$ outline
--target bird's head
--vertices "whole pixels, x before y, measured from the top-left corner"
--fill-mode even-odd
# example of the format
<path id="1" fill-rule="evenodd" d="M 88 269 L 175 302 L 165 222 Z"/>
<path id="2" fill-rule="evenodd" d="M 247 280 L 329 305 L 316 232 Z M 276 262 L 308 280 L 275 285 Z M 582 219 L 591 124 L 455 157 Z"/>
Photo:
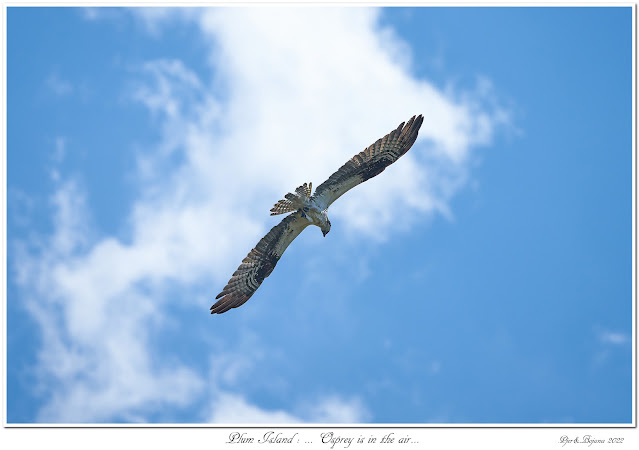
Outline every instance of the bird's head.
<path id="1" fill-rule="evenodd" d="M 329 221 L 327 217 L 326 220 L 324 224 L 320 227 L 324 237 L 327 235 L 331 228 L 331 224 L 330 219 Z"/>

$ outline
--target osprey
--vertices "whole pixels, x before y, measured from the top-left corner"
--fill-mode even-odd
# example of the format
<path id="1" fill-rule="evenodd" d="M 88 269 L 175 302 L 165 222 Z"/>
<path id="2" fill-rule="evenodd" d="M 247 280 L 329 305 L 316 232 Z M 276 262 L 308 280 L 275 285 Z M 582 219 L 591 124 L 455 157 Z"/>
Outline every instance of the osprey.
<path id="1" fill-rule="evenodd" d="M 271 210 L 271 216 L 294 211 L 268 232 L 248 254 L 222 291 L 215 299 L 220 299 L 211 308 L 211 314 L 220 314 L 242 305 L 254 294 L 265 278 L 269 276 L 286 249 L 295 238 L 309 225 L 317 225 L 325 236 L 330 231 L 331 223 L 327 216 L 327 209 L 332 203 L 349 190 L 361 183 L 379 174 L 387 167 L 396 161 L 409 150 L 415 141 L 424 118 L 420 115 L 411 118 L 405 126 L 403 122 L 394 130 L 352 158 L 318 187 L 312 196 L 312 183 L 305 183 L 293 192 L 286 194 L 284 199 L 277 202 Z"/>

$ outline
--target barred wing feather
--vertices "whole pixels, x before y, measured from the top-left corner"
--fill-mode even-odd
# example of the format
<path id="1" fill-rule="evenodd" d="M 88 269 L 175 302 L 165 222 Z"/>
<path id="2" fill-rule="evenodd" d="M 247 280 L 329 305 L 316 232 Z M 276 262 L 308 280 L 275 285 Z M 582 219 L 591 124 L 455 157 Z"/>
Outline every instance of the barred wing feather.
<path id="1" fill-rule="evenodd" d="M 216 296 L 217 301 L 211 308 L 211 314 L 216 313 L 220 314 L 242 305 L 254 294 L 265 278 L 269 276 L 285 250 L 290 244 L 310 223 L 307 219 L 302 217 L 299 211 L 285 217 L 281 222 L 270 230 L 247 255 L 220 294 Z"/>
<path id="2" fill-rule="evenodd" d="M 345 163 L 341 168 L 330 176 L 325 182 L 318 186 L 313 197 L 317 203 L 325 209 L 346 192 L 361 183 L 379 174 L 387 167 L 396 161 L 410 149 L 415 141 L 423 121 L 423 115 L 411 117 L 407 124 L 401 123 L 397 129 L 380 139 Z"/>

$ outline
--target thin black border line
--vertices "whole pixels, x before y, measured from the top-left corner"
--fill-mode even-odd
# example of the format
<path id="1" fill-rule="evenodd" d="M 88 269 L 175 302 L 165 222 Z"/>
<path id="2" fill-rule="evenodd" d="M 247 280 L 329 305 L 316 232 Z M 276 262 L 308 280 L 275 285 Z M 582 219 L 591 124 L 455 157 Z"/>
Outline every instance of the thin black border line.
<path id="1" fill-rule="evenodd" d="M 634 239 L 633 278 L 632 282 L 634 318 L 634 350 L 633 399 L 634 407 L 632 423 L 628 424 L 594 425 L 585 424 L 551 425 L 521 424 L 510 426 L 506 424 L 469 425 L 445 424 L 416 424 L 412 425 L 374 424 L 345 425 L 335 424 L 305 424 L 276 426 L 262 425 L 222 424 L 158 424 L 130 425 L 105 423 L 88 425 L 78 424 L 55 424 L 7 423 L 8 412 L 6 372 L 7 366 L 7 319 L 6 310 L 7 292 L 6 288 L 7 276 L 6 268 L 7 254 L 6 226 L 7 214 L 6 207 L 7 179 L 6 175 L 7 167 L 7 77 L 6 59 L 7 31 L 7 8 L 18 6 L 30 6 L 17 2 L 2 2 L 2 21 L 5 30 L 2 52 L 2 73 L 4 77 L 3 89 L 4 97 L 3 107 L 4 117 L 3 130 L 5 156 L 3 160 L 4 186 L 3 198 L 5 207 L 2 214 L 2 234 L 4 235 L 3 278 L 2 284 L 4 297 L 2 316 L 4 325 L 3 366 L 2 379 L 4 386 L 3 428 L 8 429 L 152 429 L 296 429 L 310 428 L 315 429 L 327 428 L 336 429 L 442 429 L 583 429 L 637 429 L 637 380 L 636 376 L 637 356 L 636 334 L 637 312 L 636 272 L 637 264 L 637 144 L 636 140 L 637 102 L 637 30 L 637 3 L 623 2 L 608 5 L 604 2 L 564 3 L 560 2 L 549 4 L 531 4 L 525 1 L 502 4 L 490 2 L 486 5 L 462 2 L 447 6 L 506 7 L 549 7 L 553 6 L 594 7 L 631 7 L 634 13 L 632 26 L 633 52 L 633 76 L 631 81 L 634 92 L 632 143 L 633 159 L 634 226 L 632 231 Z M 335 4 L 343 6 L 373 6 L 379 4 L 385 6 L 382 2 L 358 3 L 318 2 L 322 4 Z M 193 7 L 205 4 L 196 2 L 175 3 L 168 2 L 149 2 L 149 4 L 169 4 L 178 7 Z M 391 6 L 406 7 L 413 5 L 427 7 L 429 3 L 409 2 Z M 230 5 L 257 6 L 256 2 L 241 1 Z M 35 2 L 35 7 L 62 7 L 58 5 Z M 63 2 L 68 5 L 87 5 L 87 2 Z M 274 2 L 295 7 L 295 3 Z M 143 3 L 135 2 L 134 7 Z M 117 3 L 109 6 L 117 7 Z"/>

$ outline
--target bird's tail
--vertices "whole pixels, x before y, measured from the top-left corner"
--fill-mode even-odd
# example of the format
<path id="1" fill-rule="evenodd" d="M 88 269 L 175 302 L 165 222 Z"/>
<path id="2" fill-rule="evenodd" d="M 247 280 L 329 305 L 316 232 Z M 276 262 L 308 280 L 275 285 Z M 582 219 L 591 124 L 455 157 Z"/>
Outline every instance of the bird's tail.
<path id="1" fill-rule="evenodd" d="M 310 198 L 312 191 L 312 183 L 305 183 L 297 188 L 296 187 L 295 193 L 289 193 L 285 195 L 285 199 L 278 201 L 270 211 L 272 215 L 284 214 L 304 207 Z"/>

